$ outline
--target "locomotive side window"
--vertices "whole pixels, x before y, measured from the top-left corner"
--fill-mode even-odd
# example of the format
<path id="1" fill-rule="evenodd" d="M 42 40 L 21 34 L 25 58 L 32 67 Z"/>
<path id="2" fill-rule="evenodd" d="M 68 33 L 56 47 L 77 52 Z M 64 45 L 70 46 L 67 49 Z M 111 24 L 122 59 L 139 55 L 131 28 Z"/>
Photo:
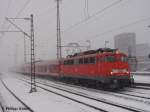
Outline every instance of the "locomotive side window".
<path id="1" fill-rule="evenodd" d="M 74 64 L 74 60 L 65 60 L 64 63 L 64 65 L 73 65 Z"/>
<path id="2" fill-rule="evenodd" d="M 84 64 L 88 64 L 89 62 L 88 58 L 84 58 Z"/>
<path id="3" fill-rule="evenodd" d="M 79 60 L 79 64 L 83 64 L 83 58 L 80 58 Z"/>
<path id="4" fill-rule="evenodd" d="M 94 64 L 96 61 L 95 57 L 87 57 L 89 58 L 84 58 L 84 64 Z"/>
<path id="5" fill-rule="evenodd" d="M 65 59 L 64 64 L 65 65 L 67 65 L 67 61 Z"/>
<path id="6" fill-rule="evenodd" d="M 73 65 L 74 64 L 74 60 L 70 60 L 70 65 Z"/>
<path id="7" fill-rule="evenodd" d="M 96 60 L 95 61 L 95 57 L 90 57 L 89 60 L 90 63 L 93 64 L 94 64 Z"/>
<path id="8" fill-rule="evenodd" d="M 75 59 L 74 62 L 75 65 L 79 64 L 79 59 Z"/>
<path id="9" fill-rule="evenodd" d="M 74 60 L 67 60 L 67 65 L 73 65 L 74 64 Z"/>

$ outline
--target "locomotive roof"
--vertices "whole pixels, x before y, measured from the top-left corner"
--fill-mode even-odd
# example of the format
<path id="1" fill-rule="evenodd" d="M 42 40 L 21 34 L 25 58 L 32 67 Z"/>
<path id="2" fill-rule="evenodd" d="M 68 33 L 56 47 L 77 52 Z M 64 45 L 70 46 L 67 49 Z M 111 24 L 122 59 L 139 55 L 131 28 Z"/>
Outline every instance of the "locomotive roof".
<path id="1" fill-rule="evenodd" d="M 74 57 L 83 56 L 95 54 L 100 53 L 116 53 L 117 49 L 105 48 L 100 48 L 96 50 L 90 50 L 78 53 L 76 53 L 73 55 L 68 55 L 67 57 L 71 58 Z"/>

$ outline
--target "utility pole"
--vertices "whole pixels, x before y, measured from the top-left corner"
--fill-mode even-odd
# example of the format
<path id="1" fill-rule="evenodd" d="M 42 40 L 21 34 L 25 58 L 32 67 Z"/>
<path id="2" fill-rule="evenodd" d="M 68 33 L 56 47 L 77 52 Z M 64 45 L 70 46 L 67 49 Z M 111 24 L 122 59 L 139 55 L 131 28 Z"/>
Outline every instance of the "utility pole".
<path id="1" fill-rule="evenodd" d="M 31 88 L 30 93 L 35 92 L 36 92 L 36 88 L 35 75 L 35 49 L 34 36 L 34 27 L 33 18 L 33 14 L 31 14 L 31 20 L 30 18 L 31 22 L 31 33 L 30 37 L 31 41 Z"/>
<path id="2" fill-rule="evenodd" d="M 60 24 L 60 5 L 59 7 L 60 3 L 60 0 L 57 0 L 57 58 L 59 61 L 62 57 L 61 46 L 61 37 Z"/>

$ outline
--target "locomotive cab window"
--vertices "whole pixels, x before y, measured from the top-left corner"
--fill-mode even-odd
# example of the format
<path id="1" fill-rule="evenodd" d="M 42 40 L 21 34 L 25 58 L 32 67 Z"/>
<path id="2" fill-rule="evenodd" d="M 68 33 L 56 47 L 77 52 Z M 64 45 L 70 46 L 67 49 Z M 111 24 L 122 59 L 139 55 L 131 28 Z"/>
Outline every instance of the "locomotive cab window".
<path id="1" fill-rule="evenodd" d="M 89 62 L 88 58 L 84 58 L 84 64 L 88 64 Z"/>
<path id="2" fill-rule="evenodd" d="M 128 58 L 126 56 L 122 56 L 121 59 L 122 62 L 128 62 Z"/>
<path id="3" fill-rule="evenodd" d="M 80 58 L 79 60 L 79 64 L 83 64 L 83 58 Z"/>
<path id="4" fill-rule="evenodd" d="M 106 62 L 116 62 L 116 58 L 113 56 L 107 56 L 106 58 Z"/>

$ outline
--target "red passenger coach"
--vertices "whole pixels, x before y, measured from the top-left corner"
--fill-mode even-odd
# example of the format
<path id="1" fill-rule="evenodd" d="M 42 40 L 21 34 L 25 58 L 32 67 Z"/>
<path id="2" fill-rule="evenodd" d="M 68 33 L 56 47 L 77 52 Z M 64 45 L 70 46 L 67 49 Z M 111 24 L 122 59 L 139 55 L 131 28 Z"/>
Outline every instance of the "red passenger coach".
<path id="1" fill-rule="evenodd" d="M 38 60 L 40 61 L 36 61 L 35 64 L 35 74 L 39 76 L 51 76 L 58 77 L 59 76 L 60 66 L 58 62 L 58 60 L 46 60 L 42 61 L 44 60 Z M 21 72 L 25 73 L 30 74 L 31 70 L 31 66 L 29 62 L 28 64 L 23 65 Z"/>
<path id="2" fill-rule="evenodd" d="M 36 73 L 36 74 L 41 75 L 45 75 L 58 76 L 59 74 L 58 75 L 59 71 L 59 67 L 60 69 L 59 65 L 58 60 L 47 60 L 43 61 L 40 61 L 36 62 L 35 66 L 36 64 L 36 71 L 35 69 Z"/>

